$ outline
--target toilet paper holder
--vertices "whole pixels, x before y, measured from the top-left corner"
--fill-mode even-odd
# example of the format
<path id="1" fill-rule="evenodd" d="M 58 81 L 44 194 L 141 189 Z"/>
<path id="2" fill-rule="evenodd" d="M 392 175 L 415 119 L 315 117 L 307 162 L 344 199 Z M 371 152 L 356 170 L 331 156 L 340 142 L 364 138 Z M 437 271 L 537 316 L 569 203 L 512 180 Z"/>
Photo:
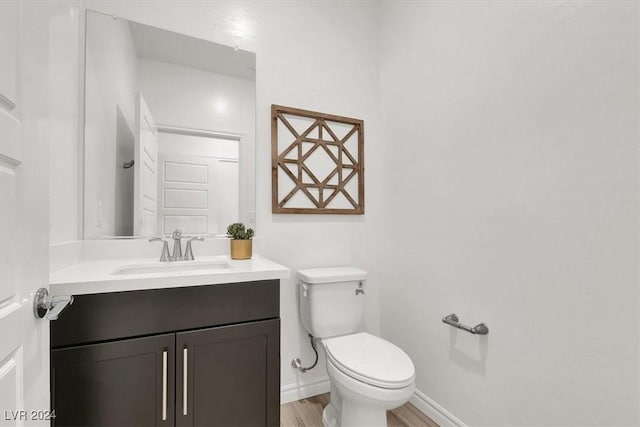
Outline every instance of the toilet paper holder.
<path id="1" fill-rule="evenodd" d="M 461 323 L 459 323 L 459 317 L 454 313 L 445 316 L 442 320 L 442 322 L 449 325 L 468 332 L 474 334 L 483 335 L 487 335 L 489 332 L 488 326 L 484 323 L 481 323 L 473 327 L 468 326 Z"/>

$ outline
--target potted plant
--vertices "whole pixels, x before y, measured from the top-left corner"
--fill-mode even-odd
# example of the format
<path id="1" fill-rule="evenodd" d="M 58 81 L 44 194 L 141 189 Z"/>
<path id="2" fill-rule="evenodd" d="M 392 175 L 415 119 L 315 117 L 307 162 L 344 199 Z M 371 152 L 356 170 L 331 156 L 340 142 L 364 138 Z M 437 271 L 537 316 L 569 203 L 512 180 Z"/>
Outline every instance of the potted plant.
<path id="1" fill-rule="evenodd" d="M 227 235 L 230 239 L 230 249 L 231 259 L 241 260 L 250 259 L 252 256 L 252 239 L 255 233 L 253 229 L 244 227 L 246 226 L 241 223 L 233 223 L 227 227 Z"/>

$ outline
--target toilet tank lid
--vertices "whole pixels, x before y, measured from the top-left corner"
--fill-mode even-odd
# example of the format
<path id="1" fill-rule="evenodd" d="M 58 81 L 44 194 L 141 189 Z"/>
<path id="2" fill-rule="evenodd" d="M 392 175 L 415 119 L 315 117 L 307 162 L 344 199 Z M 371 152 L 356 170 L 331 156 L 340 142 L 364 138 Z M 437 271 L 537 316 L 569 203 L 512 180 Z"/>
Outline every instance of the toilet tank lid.
<path id="1" fill-rule="evenodd" d="M 298 270 L 298 276 L 304 283 L 311 284 L 333 283 L 340 282 L 361 281 L 367 279 L 367 272 L 358 268 L 352 267 L 325 267 L 323 268 L 313 268 Z"/>

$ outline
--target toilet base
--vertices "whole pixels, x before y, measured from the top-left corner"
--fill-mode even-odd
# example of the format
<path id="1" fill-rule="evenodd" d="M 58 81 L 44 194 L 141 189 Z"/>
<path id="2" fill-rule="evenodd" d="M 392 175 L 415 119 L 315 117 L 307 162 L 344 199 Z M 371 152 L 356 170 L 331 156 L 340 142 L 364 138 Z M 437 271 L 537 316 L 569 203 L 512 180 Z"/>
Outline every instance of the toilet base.
<path id="1" fill-rule="evenodd" d="M 330 402 L 324 409 L 322 419 L 324 427 L 387 427 L 386 409 L 377 408 L 351 401 L 343 400 L 332 383 L 331 387 Z"/>
<path id="2" fill-rule="evenodd" d="M 322 418 L 323 426 L 326 427 L 340 427 L 339 417 L 338 416 L 333 405 L 329 404 L 323 410 Z"/>
<path id="3" fill-rule="evenodd" d="M 331 383 L 330 390 L 330 400 L 329 404 L 325 407 L 323 411 L 323 415 L 322 419 L 324 427 L 341 427 L 341 415 L 342 399 L 338 393 L 333 383 Z"/>

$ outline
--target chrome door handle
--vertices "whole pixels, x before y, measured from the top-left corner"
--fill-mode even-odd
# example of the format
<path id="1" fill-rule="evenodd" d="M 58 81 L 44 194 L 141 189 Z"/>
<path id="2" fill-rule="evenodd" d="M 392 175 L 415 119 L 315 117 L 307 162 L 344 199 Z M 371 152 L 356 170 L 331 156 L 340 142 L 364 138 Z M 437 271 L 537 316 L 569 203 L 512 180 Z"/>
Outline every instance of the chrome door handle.
<path id="1" fill-rule="evenodd" d="M 63 310 L 74 302 L 74 298 L 72 295 L 58 296 L 50 296 L 48 290 L 45 288 L 39 288 L 36 292 L 33 302 L 33 310 L 34 316 L 38 319 L 46 318 L 44 320 L 57 320 Z"/>
<path id="2" fill-rule="evenodd" d="M 188 371 L 188 349 L 185 347 L 183 350 L 183 415 L 187 416 L 188 394 L 188 375 L 187 377 Z"/>
<path id="3" fill-rule="evenodd" d="M 163 369 L 162 388 L 163 386 L 162 393 L 162 419 L 164 422 L 167 418 L 167 396 L 168 392 L 167 387 L 168 373 L 167 368 L 168 370 L 168 365 L 167 361 L 168 357 L 168 353 L 165 349 L 163 352 Z"/>

